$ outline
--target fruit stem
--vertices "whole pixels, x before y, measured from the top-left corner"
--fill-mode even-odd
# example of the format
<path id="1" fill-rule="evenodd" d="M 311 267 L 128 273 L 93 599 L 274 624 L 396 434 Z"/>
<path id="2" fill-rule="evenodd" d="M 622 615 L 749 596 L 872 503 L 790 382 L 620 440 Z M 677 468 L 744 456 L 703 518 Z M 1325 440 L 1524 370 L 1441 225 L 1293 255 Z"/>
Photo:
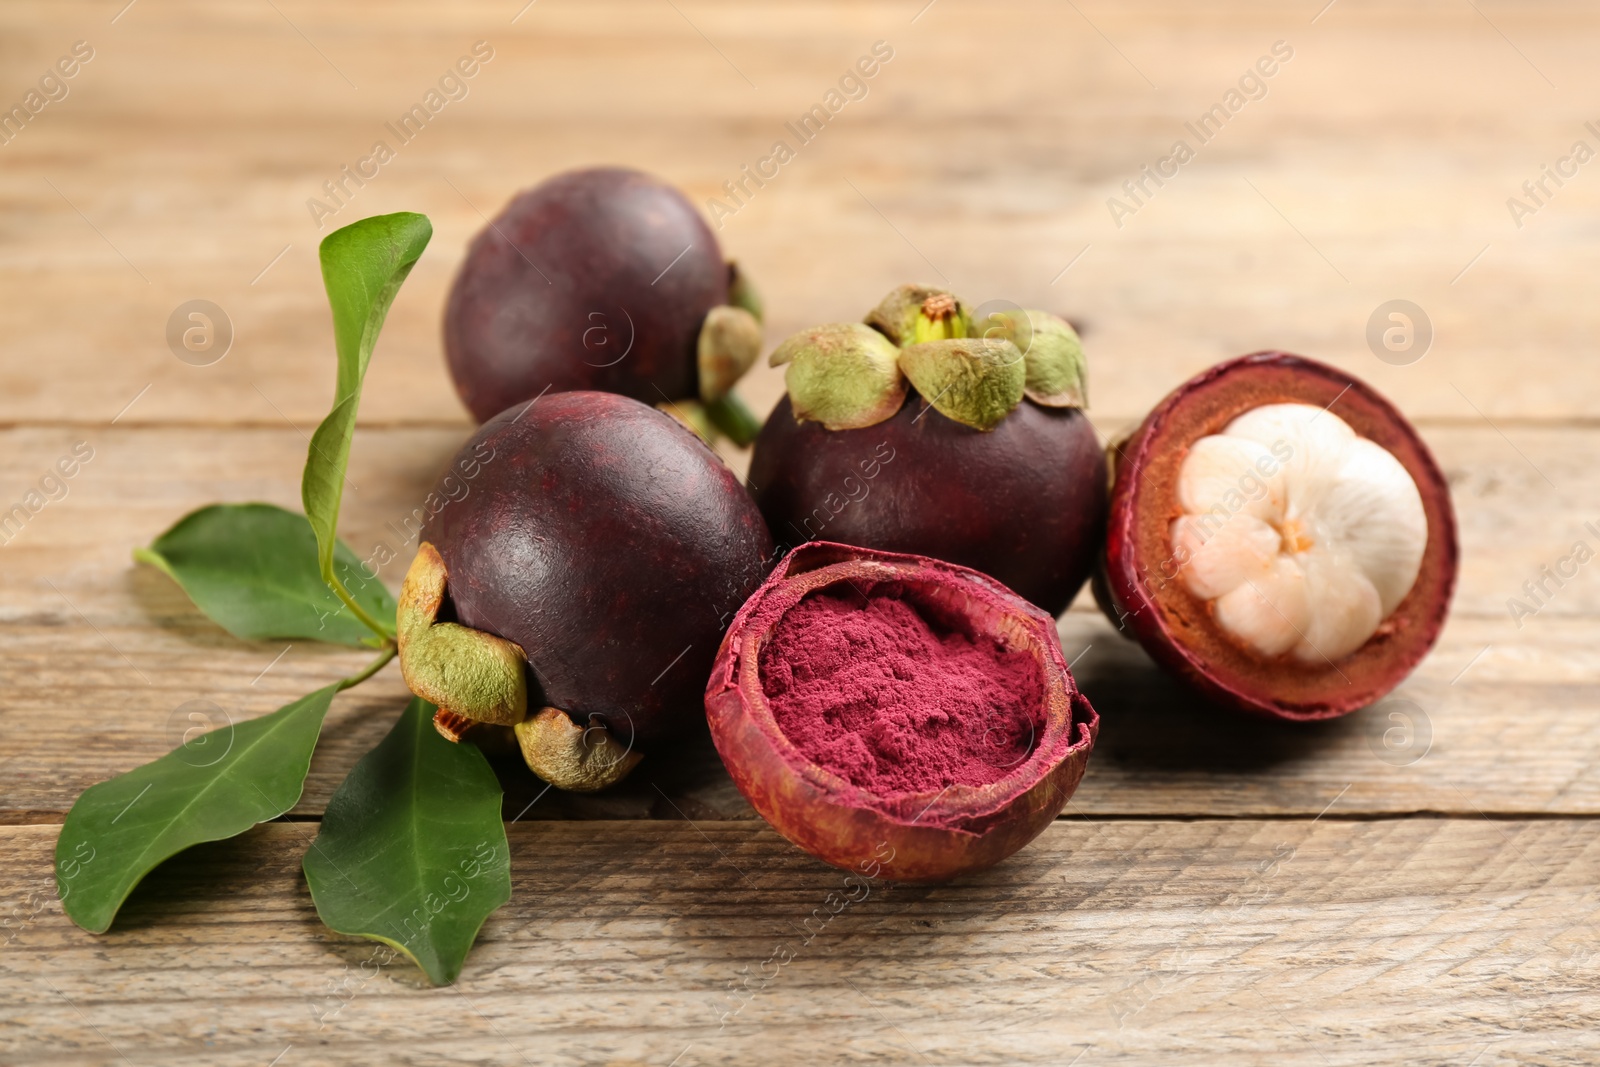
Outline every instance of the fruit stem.
<path id="1" fill-rule="evenodd" d="M 763 425 L 735 394 L 730 391 L 716 400 L 704 405 L 705 412 L 715 427 L 740 447 L 748 447 L 755 439 Z"/>
<path id="2" fill-rule="evenodd" d="M 960 339 L 968 336 L 968 322 L 959 302 L 949 293 L 939 292 L 929 296 L 923 301 L 916 319 L 911 341 L 915 343 L 935 340 Z"/>

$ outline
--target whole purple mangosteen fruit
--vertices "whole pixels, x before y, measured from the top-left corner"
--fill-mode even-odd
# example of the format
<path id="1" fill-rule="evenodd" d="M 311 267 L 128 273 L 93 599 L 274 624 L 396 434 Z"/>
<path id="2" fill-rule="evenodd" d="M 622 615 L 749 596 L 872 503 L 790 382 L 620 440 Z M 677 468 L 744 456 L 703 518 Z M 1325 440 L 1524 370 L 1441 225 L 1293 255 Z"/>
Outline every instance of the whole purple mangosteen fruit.
<path id="1" fill-rule="evenodd" d="M 448 502 L 428 520 L 402 591 L 398 626 L 401 667 L 411 691 L 440 707 L 435 725 L 453 740 L 471 723 L 513 725 L 530 768 L 558 787 L 582 791 L 601 788 L 625 776 L 647 746 L 703 722 L 700 698 L 721 636 L 736 610 L 761 582 L 771 563 L 772 541 L 756 506 L 730 470 L 702 441 L 662 412 L 614 393 L 582 391 L 548 395 L 508 409 L 482 426 L 459 454 L 437 495 Z"/>
<path id="2" fill-rule="evenodd" d="M 747 445 L 756 423 L 729 390 L 760 354 L 760 301 L 734 265 L 724 260 L 715 237 L 694 206 L 680 191 L 649 175 L 622 168 L 595 168 L 562 173 L 515 197 L 473 240 L 448 297 L 443 330 L 448 366 L 462 400 L 479 423 L 547 391 L 598 390 L 617 393 L 667 410 L 704 437 L 716 428 Z"/>
<path id="3" fill-rule="evenodd" d="M 787 394 L 767 421 L 754 446 L 749 483 L 776 539 L 796 544 L 818 539 L 945 560 L 989 574 L 1053 615 L 1062 612 L 1092 572 L 1105 527 L 1107 482 L 1104 453 L 1084 411 L 1086 361 L 1073 327 L 1053 314 L 1011 307 L 970 311 L 945 290 L 907 285 L 894 291 L 860 324 L 829 324 L 793 335 L 773 352 L 772 364 L 786 366 Z"/>

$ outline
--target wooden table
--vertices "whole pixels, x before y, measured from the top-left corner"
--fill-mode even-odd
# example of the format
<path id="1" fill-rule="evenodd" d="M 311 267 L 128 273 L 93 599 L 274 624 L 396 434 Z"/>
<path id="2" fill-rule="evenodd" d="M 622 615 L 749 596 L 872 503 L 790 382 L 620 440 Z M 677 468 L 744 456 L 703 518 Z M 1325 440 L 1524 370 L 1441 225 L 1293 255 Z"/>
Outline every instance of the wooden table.
<path id="1" fill-rule="evenodd" d="M 79 441 L 94 457 L 0 552 L 0 1059 L 15 1064 L 758 1063 L 1575 1064 L 1599 1060 L 1600 577 L 1589 563 L 1519 621 L 1507 604 L 1600 522 L 1596 272 L 1600 259 L 1600 162 L 1529 199 L 1521 187 L 1596 134 L 1600 10 L 1579 0 L 1282 0 L 737 4 L 727 0 L 346 4 L 94 0 L 0 6 L 0 103 L 16 100 L 81 39 L 94 56 L 0 153 L 0 508 L 19 500 Z M 1462 583 L 1442 642 L 1391 704 L 1312 728 L 1239 721 L 1193 705 L 1080 599 L 1059 630 L 1105 726 L 1081 791 L 1041 840 L 996 870 L 939 888 L 886 887 L 841 915 L 769 983 L 748 980 L 840 881 L 754 818 L 704 742 L 649 764 L 624 789 L 583 802 L 545 796 L 511 826 L 515 899 L 490 919 L 457 985 L 434 990 L 372 943 L 331 934 L 317 922 L 298 864 L 331 790 L 397 716 L 404 691 L 394 669 L 335 702 L 303 801 L 287 818 L 175 859 L 149 878 L 104 937 L 70 926 L 55 899 L 50 850 L 79 791 L 171 749 L 191 699 L 253 717 L 350 671 L 362 653 L 233 641 L 130 553 L 191 508 L 215 500 L 297 502 L 305 440 L 332 392 L 332 345 L 307 204 L 479 39 L 495 50 L 469 87 L 326 223 L 405 208 L 429 213 L 437 236 L 397 302 L 369 377 L 342 532 L 360 550 L 416 505 L 468 428 L 439 357 L 440 304 L 465 242 L 513 191 L 567 166 L 619 160 L 665 175 L 703 202 L 754 162 L 879 39 L 894 58 L 720 230 L 766 292 L 770 343 L 811 322 L 854 318 L 898 281 L 944 281 L 968 297 L 1054 308 L 1085 325 L 1098 429 L 1124 428 L 1183 378 L 1220 358 L 1267 346 L 1301 351 L 1362 375 L 1413 415 L 1449 474 L 1463 529 Z M 168 351 L 167 316 L 193 297 L 221 304 L 237 335 L 220 363 L 192 367 Z M 1434 337 L 1421 361 L 1392 366 L 1368 348 L 1368 317 L 1392 298 L 1422 306 Z M 1206 144 L 1185 131 L 1281 40 L 1293 53 Z M 1136 203 L 1121 188 L 1183 137 L 1196 156 Z M 775 403 L 782 379 L 763 367 L 743 389 L 758 410 Z M 508 770 L 508 818 L 534 797 L 534 782 Z"/>

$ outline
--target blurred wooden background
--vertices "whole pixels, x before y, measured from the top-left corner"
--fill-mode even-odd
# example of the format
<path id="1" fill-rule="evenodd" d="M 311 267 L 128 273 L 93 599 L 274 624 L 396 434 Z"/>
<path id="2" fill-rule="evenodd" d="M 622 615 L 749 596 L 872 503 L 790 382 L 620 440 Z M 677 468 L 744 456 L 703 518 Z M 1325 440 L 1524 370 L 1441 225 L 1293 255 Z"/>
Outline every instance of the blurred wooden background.
<path id="1" fill-rule="evenodd" d="M 1579 140 L 1600 151 L 1600 10 L 1576 0 L 1317 0 L 785 3 L 674 0 L 312 4 L 105 0 L 0 7 L 0 108 L 20 102 L 79 40 L 94 53 L 0 152 L 0 511 L 23 499 L 78 441 L 94 455 L 0 552 L 0 1061 L 27 1064 L 702 1063 L 736 1062 L 1498 1064 L 1594 1062 L 1599 1004 L 1600 580 L 1585 566 L 1518 625 L 1506 605 L 1600 521 L 1594 273 L 1600 266 L 1600 163 L 1563 163 Z M 1085 326 L 1096 427 L 1114 433 L 1203 366 L 1263 346 L 1297 350 L 1363 376 L 1414 416 L 1450 475 L 1462 524 L 1465 569 L 1454 615 L 1437 650 L 1392 702 L 1316 728 L 1241 722 L 1192 705 L 1081 601 L 1060 623 L 1064 646 L 1105 725 L 1082 789 L 1051 832 L 1003 867 L 943 888 L 892 887 L 854 907 L 757 994 L 745 982 L 838 882 L 754 819 L 703 742 L 660 757 L 620 792 L 580 802 L 545 796 L 511 828 L 516 898 L 489 921 L 457 987 L 439 990 L 318 924 L 297 865 L 329 793 L 399 713 L 403 688 L 393 670 L 335 704 L 302 802 L 290 818 L 173 860 L 136 893 L 111 934 L 95 938 L 67 924 L 54 897 L 50 853 L 62 817 L 81 789 L 171 749 L 179 705 L 203 698 L 240 717 L 260 714 L 348 672 L 360 653 L 234 642 L 128 554 L 189 509 L 217 499 L 297 503 L 306 436 L 329 404 L 334 359 L 315 246 L 332 226 L 393 209 L 427 212 L 437 236 L 395 305 L 369 377 L 342 532 L 361 551 L 417 505 L 469 426 L 441 364 L 439 309 L 464 244 L 514 191 L 570 166 L 622 162 L 661 174 L 703 203 L 757 160 L 879 40 L 894 58 L 718 232 L 765 292 L 770 344 L 812 322 L 855 318 L 901 280 L 943 281 L 974 302 L 998 297 L 1062 312 Z M 306 206 L 480 39 L 494 50 L 476 77 L 319 231 Z M 224 359 L 194 367 L 168 350 L 167 317 L 191 298 L 221 305 L 236 335 Z M 1401 298 L 1423 309 L 1432 346 L 1380 359 L 1366 339 L 1374 311 Z M 1279 42 L 1293 53 L 1207 144 L 1186 131 Z M 1183 138 L 1197 154 L 1141 204 L 1122 188 Z M 762 367 L 741 389 L 759 411 L 777 401 L 782 377 Z M 508 768 L 508 816 L 538 791 Z"/>

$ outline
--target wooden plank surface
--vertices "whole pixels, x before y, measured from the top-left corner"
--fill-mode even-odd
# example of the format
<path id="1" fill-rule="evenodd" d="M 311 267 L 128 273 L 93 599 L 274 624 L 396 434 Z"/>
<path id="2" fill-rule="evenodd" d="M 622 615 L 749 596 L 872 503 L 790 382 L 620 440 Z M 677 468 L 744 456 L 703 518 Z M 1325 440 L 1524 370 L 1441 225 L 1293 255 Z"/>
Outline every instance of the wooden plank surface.
<path id="1" fill-rule="evenodd" d="M 1587 289 L 1600 253 L 1581 233 L 1600 205 L 1600 181 L 1574 179 L 1518 229 L 1505 201 L 1585 135 L 1600 74 L 1589 60 L 1600 12 L 1576 0 L 1485 7 L 1448 0 L 1343 0 L 1312 24 L 1324 1 L 939 4 L 913 23 L 919 2 L 771 4 L 540 1 L 512 25 L 518 3 L 323 5 L 287 0 L 274 7 L 145 2 L 111 25 L 101 3 L 9 4 L 0 12 L 13 86 L 25 86 L 78 37 L 98 48 L 65 99 L 5 147 L 0 193 L 10 207 L 1 276 L 11 297 L 0 309 L 0 420 L 108 419 L 151 384 L 127 420 L 221 423 L 318 420 L 328 403 L 330 335 L 313 253 L 319 232 L 304 205 L 478 38 L 497 50 L 464 99 L 450 106 L 331 221 L 402 208 L 428 212 L 438 234 L 395 310 L 361 415 L 374 423 L 462 418 L 438 359 L 438 308 L 463 244 L 514 191 L 564 167 L 619 158 L 669 177 L 703 202 L 762 155 L 878 39 L 896 49 L 862 101 L 853 103 L 721 229 L 720 239 L 769 291 L 774 339 L 813 322 L 858 317 L 895 283 L 943 276 L 965 293 L 1057 308 L 1089 324 L 1097 410 L 1137 418 L 1175 382 L 1221 358 L 1270 345 L 1299 350 L 1357 370 L 1418 415 L 1590 418 L 1600 399 L 1600 380 L 1571 373 L 1571 350 L 1592 347 L 1598 315 Z M 1106 204 L 1281 39 L 1296 54 L 1171 183 L 1118 228 Z M 169 312 L 196 295 L 217 301 L 236 322 L 236 350 L 216 366 L 194 369 L 171 358 L 162 335 Z M 1421 303 L 1437 328 L 1435 352 L 1410 368 L 1379 363 L 1364 341 L 1369 314 L 1394 297 Z M 764 370 L 748 386 L 757 403 L 776 400 L 779 377 Z M 84 305 L 59 292 L 62 278 L 94 299 L 95 315 L 60 313 Z"/>
<path id="2" fill-rule="evenodd" d="M 313 828 L 281 824 L 187 854 L 142 886 L 113 933 L 97 940 L 67 925 L 49 894 L 50 827 L 0 828 L 7 852 L 23 862 L 0 874 L 0 902 L 22 911 L 4 953 L 6 994 L 0 1001 L 0 1056 L 31 1064 L 166 1064 L 190 1057 L 215 1065 L 342 1064 L 398 1063 L 707 1064 L 738 1062 L 1068 1063 L 1279 1064 L 1591 1064 L 1600 1053 L 1594 973 L 1600 846 L 1588 821 L 1397 820 L 1353 823 L 1330 816 L 1318 821 L 1061 822 L 1002 867 L 943 887 L 876 884 L 823 923 L 845 875 L 805 860 L 760 823 L 542 823 L 511 827 L 514 902 L 490 919 L 456 990 L 428 990 L 372 943 L 332 935 L 319 925 L 297 869 Z"/>
<path id="3" fill-rule="evenodd" d="M 1586 163 L 1517 223 L 1506 202 L 1583 140 L 1600 149 L 1600 10 L 1582 0 L 1307 0 L 736 3 L 731 0 L 573 0 L 239 5 L 197 0 L 32 0 L 0 6 L 0 105 L 10 106 L 80 39 L 95 56 L 0 154 L 0 506 L 20 501 L 80 441 L 94 456 L 0 553 L 0 1063 L 77 1064 L 693 1063 L 1576 1064 L 1599 1060 L 1600 858 L 1600 585 L 1587 565 L 1518 625 L 1506 603 L 1600 524 L 1596 272 L 1600 180 Z M 636 781 L 592 799 L 555 795 L 501 757 L 516 886 L 453 988 L 434 990 L 372 943 L 332 935 L 316 919 L 298 865 L 330 792 L 397 715 L 404 692 L 392 669 L 336 702 L 293 817 L 184 855 L 157 871 L 104 938 L 70 927 L 53 897 L 49 855 L 64 812 L 81 789 L 170 749 L 197 700 L 236 720 L 264 713 L 359 666 L 360 652 L 233 641 L 201 618 L 169 581 L 128 557 L 187 510 L 218 499 L 296 503 L 306 438 L 332 392 L 332 345 L 307 202 L 478 39 L 495 48 L 478 77 L 330 222 L 401 208 L 428 212 L 437 234 L 395 307 L 372 367 L 341 532 L 361 555 L 389 543 L 469 428 L 439 358 L 438 310 L 465 243 L 513 192 L 567 166 L 623 161 L 664 175 L 704 205 L 880 39 L 895 55 L 855 100 L 718 231 L 767 295 L 770 344 L 805 324 L 858 317 L 889 286 L 914 278 L 1065 313 L 1084 325 L 1100 432 L 1124 429 L 1181 379 L 1218 359 L 1266 346 L 1300 350 L 1363 376 L 1413 415 L 1447 471 L 1463 528 L 1462 584 L 1441 644 L 1390 703 L 1307 729 L 1222 717 L 1193 706 L 1080 598 L 1058 629 L 1105 726 L 1081 790 L 1041 840 L 996 870 L 942 888 L 876 887 L 765 983 L 752 979 L 841 880 L 773 835 L 736 793 L 704 737 L 652 754 Z M 1107 205 L 1280 40 L 1294 53 L 1181 171 L 1117 224 Z M 221 304 L 237 335 L 225 359 L 201 368 L 174 359 L 164 333 L 174 307 L 198 296 Z M 1426 357 L 1390 366 L 1368 345 L 1368 318 L 1396 297 L 1420 304 L 1434 331 Z M 782 376 L 762 366 L 740 387 L 757 411 L 777 401 Z"/>

